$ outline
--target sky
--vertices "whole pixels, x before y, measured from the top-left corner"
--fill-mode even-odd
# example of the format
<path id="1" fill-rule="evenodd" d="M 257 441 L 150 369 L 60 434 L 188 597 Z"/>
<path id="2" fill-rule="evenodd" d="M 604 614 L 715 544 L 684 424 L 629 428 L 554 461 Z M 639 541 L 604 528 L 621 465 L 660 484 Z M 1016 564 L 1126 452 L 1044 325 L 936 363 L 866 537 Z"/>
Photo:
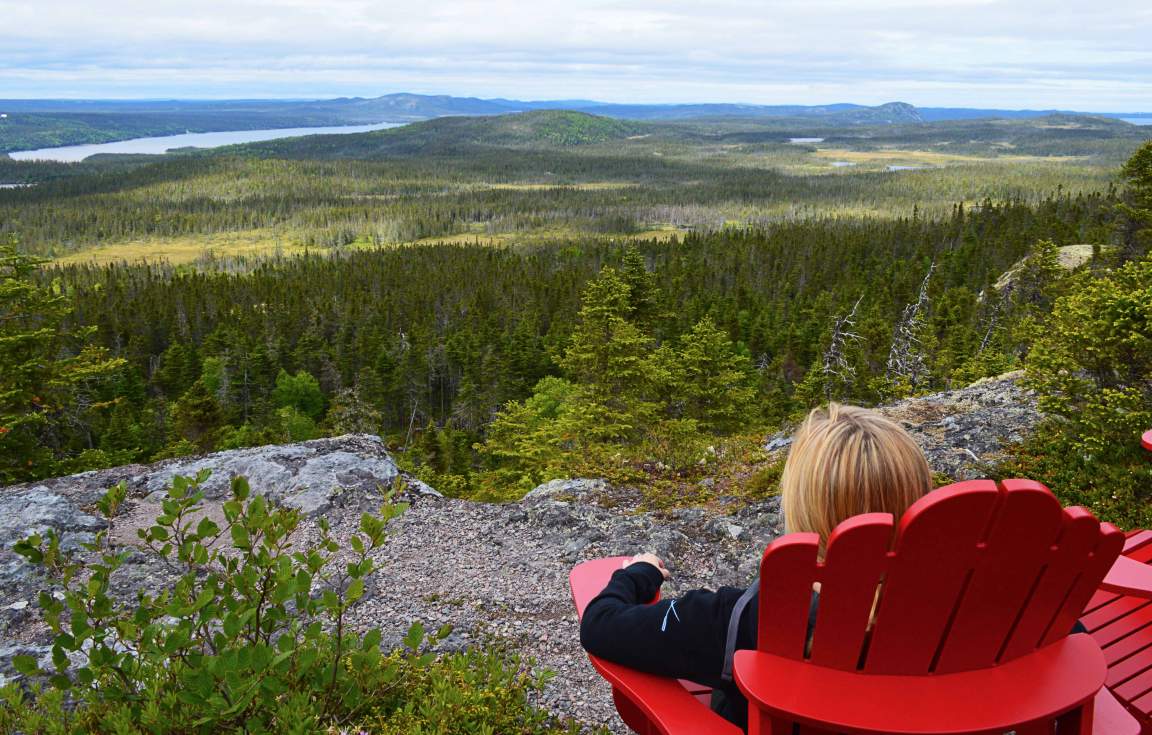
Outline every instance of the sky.
<path id="1" fill-rule="evenodd" d="M 1109 111 L 1152 111 L 1152 3 L 1148 0 L 1043 0 L 618 0 L 196 0 L 0 0 L 0 98 L 290 98 L 371 97 L 397 92 L 525 99 L 586 99 L 630 103 L 731 102 L 762 104 L 880 103 L 899 100 L 917 105 Z"/>

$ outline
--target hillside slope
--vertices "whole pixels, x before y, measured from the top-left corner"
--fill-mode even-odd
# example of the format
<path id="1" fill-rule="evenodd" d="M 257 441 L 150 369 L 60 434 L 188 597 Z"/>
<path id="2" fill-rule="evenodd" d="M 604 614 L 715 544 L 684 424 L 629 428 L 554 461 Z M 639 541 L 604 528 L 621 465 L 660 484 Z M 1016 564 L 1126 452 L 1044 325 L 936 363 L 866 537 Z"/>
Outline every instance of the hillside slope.
<path id="1" fill-rule="evenodd" d="M 386 647 L 396 647 L 411 621 L 420 620 L 432 628 L 448 622 L 455 630 L 444 646 L 458 648 L 498 639 L 557 673 L 542 703 L 554 711 L 625 733 L 614 712 L 609 691 L 581 652 L 567 591 L 567 571 L 581 559 L 651 550 L 665 558 L 674 574 L 670 592 L 720 584 L 745 585 L 753 576 L 762 547 L 783 531 L 778 498 L 749 503 L 719 498 L 708 505 L 661 512 L 637 512 L 641 494 L 629 488 L 614 488 L 599 480 L 557 480 L 538 487 L 518 503 L 486 504 L 443 497 L 412 481 L 406 496 L 414 505 L 390 525 L 388 541 L 375 556 L 379 570 L 364 599 L 349 613 L 351 626 L 383 625 Z M 12 655 L 50 656 L 48 639 L 37 609 L 37 593 L 53 584 L 10 551 L 11 544 L 28 533 L 54 528 L 62 534 L 64 548 L 73 551 L 105 526 L 90 510 L 103 490 L 122 480 L 128 483 L 129 497 L 110 533 L 119 544 L 136 545 L 135 529 L 149 525 L 161 511 L 159 492 L 173 476 L 209 469 L 215 473 L 205 487 L 209 514 L 224 501 L 228 476 L 238 473 L 251 477 L 254 491 L 301 509 L 306 515 L 298 534 L 315 539 L 320 516 L 330 523 L 337 540 L 355 532 L 361 511 L 379 507 L 382 487 L 390 486 L 400 473 L 378 437 L 353 435 L 298 444 L 239 450 L 145 466 L 136 465 L 0 489 L 0 598 L 8 602 L 0 611 L 0 679 L 13 676 Z M 935 470 L 954 478 L 977 476 L 1003 452 L 1003 439 L 1025 435 L 1037 418 L 1034 400 L 1010 375 L 960 390 L 905 401 L 880 409 L 906 426 L 924 448 Z M 140 590 L 154 590 L 165 584 L 169 573 L 150 557 L 138 553 L 113 577 L 116 594 L 128 601 Z M 788 441 L 783 435 L 770 441 L 769 447 L 782 453 Z"/>
<path id="2" fill-rule="evenodd" d="M 225 155 L 250 155 L 281 158 L 348 158 L 371 159 L 391 156 L 460 154 L 476 148 L 564 148 L 620 140 L 661 131 L 657 126 L 576 112 L 546 110 L 495 116 L 443 117 L 414 123 L 402 127 L 357 134 L 331 135 L 276 140 L 229 147 L 218 152 Z"/>

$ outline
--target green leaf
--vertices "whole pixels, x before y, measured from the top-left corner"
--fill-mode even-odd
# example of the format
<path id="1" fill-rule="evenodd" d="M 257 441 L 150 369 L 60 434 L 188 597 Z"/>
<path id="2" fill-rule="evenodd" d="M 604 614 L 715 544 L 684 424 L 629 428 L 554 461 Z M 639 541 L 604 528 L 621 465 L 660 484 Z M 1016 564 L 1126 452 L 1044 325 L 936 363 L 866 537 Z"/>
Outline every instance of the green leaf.
<path id="1" fill-rule="evenodd" d="M 61 690 L 70 690 L 73 686 L 72 680 L 67 676 L 63 674 L 55 674 L 49 677 L 49 681 L 54 688 Z"/>
<path id="2" fill-rule="evenodd" d="M 237 549 L 246 550 L 251 547 L 250 537 L 247 529 L 239 525 L 233 525 L 231 528 L 231 535 L 233 544 Z"/>
<path id="3" fill-rule="evenodd" d="M 418 648 L 424 640 L 425 632 L 423 625 L 419 622 L 415 622 L 410 627 L 407 633 L 403 639 L 403 643 L 409 648 L 414 650 Z"/>
<path id="4" fill-rule="evenodd" d="M 25 655 L 16 655 L 11 658 L 13 667 L 17 672 L 26 675 L 36 675 L 41 673 L 36 660 L 33 656 Z"/>
<path id="5" fill-rule="evenodd" d="M 364 580 L 359 578 L 353 580 L 349 585 L 346 594 L 346 599 L 350 602 L 355 602 L 363 597 L 365 589 L 365 584 Z"/>
<path id="6" fill-rule="evenodd" d="M 200 538 L 204 538 L 216 535 L 219 531 L 219 526 L 212 520 L 210 518 L 204 517 L 199 522 L 196 528 L 196 533 Z"/>
<path id="7" fill-rule="evenodd" d="M 380 648 L 379 647 L 382 639 L 382 634 L 380 628 L 373 628 L 364 635 L 361 642 L 361 648 L 366 651 Z"/>
<path id="8" fill-rule="evenodd" d="M 237 500 L 242 501 L 246 500 L 249 496 L 250 492 L 250 486 L 247 480 L 244 476 L 237 476 L 232 479 L 231 488 L 233 495 Z"/>
<path id="9" fill-rule="evenodd" d="M 69 665 L 69 660 L 65 651 L 65 649 L 57 640 L 57 643 L 53 645 L 52 652 L 53 665 L 59 670 L 65 669 Z"/>

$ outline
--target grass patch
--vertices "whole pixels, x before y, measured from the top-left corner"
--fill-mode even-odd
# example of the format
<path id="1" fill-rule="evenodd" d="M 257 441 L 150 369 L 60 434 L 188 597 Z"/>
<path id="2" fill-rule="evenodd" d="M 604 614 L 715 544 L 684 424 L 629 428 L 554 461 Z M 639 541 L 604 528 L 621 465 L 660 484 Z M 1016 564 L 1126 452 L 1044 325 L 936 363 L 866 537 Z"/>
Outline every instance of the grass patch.
<path id="1" fill-rule="evenodd" d="M 151 261 L 166 261 L 176 264 L 185 264 L 213 256 L 244 256 L 249 257 L 302 254 L 310 249 L 275 231 L 262 229 L 236 232 L 225 232 L 174 237 L 158 237 L 137 239 L 118 242 L 80 251 L 57 259 L 57 263 L 65 265 L 86 263 L 100 265 L 122 262 Z"/>

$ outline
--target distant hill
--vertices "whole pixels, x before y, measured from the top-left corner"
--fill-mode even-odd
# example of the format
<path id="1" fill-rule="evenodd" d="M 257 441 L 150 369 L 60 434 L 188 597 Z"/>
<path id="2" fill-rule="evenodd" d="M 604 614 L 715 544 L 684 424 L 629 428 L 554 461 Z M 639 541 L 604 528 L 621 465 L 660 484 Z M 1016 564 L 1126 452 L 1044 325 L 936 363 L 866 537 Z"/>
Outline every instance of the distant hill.
<path id="1" fill-rule="evenodd" d="M 372 158 L 395 155 L 438 154 L 458 154 L 471 149 L 490 147 L 509 148 L 565 148 L 666 132 L 659 126 L 641 122 L 622 120 L 565 110 L 538 110 L 523 113 L 466 117 L 443 117 L 419 122 L 397 128 L 357 134 L 327 135 L 275 140 L 230 147 L 221 152 L 280 157 L 341 157 Z"/>

